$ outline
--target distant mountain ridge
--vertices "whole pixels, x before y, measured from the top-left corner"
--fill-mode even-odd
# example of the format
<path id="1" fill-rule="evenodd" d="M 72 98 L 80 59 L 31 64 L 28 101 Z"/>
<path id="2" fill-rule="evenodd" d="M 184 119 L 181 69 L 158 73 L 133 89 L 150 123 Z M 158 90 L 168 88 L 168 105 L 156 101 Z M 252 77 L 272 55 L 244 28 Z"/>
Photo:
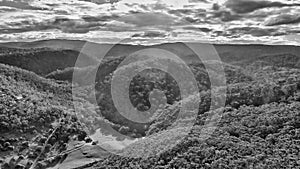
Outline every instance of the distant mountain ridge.
<path id="1" fill-rule="evenodd" d="M 76 63 L 80 58 L 78 57 L 80 53 L 74 50 L 58 50 L 47 48 L 24 49 L 6 48 L 0 48 L 0 62 L 6 64 L 19 67 L 23 69 L 31 71 L 43 76 L 44 76 L 52 72 L 57 70 L 61 70 L 65 69 L 69 67 L 74 67 Z M 97 59 L 84 55 L 82 55 L 80 62 L 81 63 L 76 65 L 78 67 L 83 67 L 96 64 L 98 61 Z"/>
<path id="2" fill-rule="evenodd" d="M 188 61 L 191 59 L 195 59 L 195 53 L 191 52 L 193 51 L 187 47 L 186 43 L 179 42 L 175 43 L 167 43 L 147 46 L 143 45 L 116 44 L 101 44 L 79 40 L 50 39 L 52 40 L 45 40 L 29 42 L 16 42 L 0 43 L 0 47 L 23 48 L 21 49 L 36 48 L 50 48 L 56 50 L 74 50 L 80 52 L 85 45 L 86 44 L 90 45 L 94 45 L 101 50 L 101 48 L 106 49 L 110 49 L 107 54 L 109 56 L 124 56 L 132 53 L 139 50 L 147 48 L 155 48 L 164 49 L 174 53 L 186 61 Z M 222 60 L 222 61 L 231 63 L 237 61 L 235 60 L 247 59 L 260 56 L 274 54 L 282 54 L 286 53 L 295 55 L 300 57 L 300 46 L 278 45 L 274 46 L 270 45 L 250 44 L 234 44 L 236 45 L 228 44 L 212 44 L 216 50 Z M 195 44 L 194 42 L 189 44 Z"/>

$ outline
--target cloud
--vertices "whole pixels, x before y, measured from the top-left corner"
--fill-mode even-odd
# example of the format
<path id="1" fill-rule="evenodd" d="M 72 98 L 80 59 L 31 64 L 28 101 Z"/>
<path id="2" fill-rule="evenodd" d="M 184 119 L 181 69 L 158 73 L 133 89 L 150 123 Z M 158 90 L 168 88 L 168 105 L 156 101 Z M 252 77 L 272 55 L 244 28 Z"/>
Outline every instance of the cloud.
<path id="1" fill-rule="evenodd" d="M 265 24 L 267 26 L 274 26 L 278 25 L 291 24 L 300 23 L 300 15 L 293 15 L 287 14 L 284 14 L 274 17 L 271 18 L 266 21 Z"/>
<path id="2" fill-rule="evenodd" d="M 174 10 L 169 10 L 168 12 L 169 14 L 173 14 L 179 16 L 183 16 L 191 14 L 195 13 L 194 12 L 194 11 L 190 9 L 172 9 Z"/>
<path id="3" fill-rule="evenodd" d="M 209 3 L 209 1 L 205 0 L 189 0 L 190 3 L 196 3 L 200 2 L 205 3 Z"/>
<path id="4" fill-rule="evenodd" d="M 66 33 L 86 33 L 92 30 L 94 30 L 98 28 L 100 26 L 104 26 L 105 24 L 98 22 L 85 22 L 81 20 L 64 18 L 56 17 L 53 22 L 47 23 L 49 26 L 60 30 Z"/>
<path id="5" fill-rule="evenodd" d="M 202 20 L 198 18 L 187 17 L 182 18 L 185 19 L 183 21 L 190 23 L 198 23 Z"/>
<path id="6" fill-rule="evenodd" d="M 36 7 L 29 4 L 31 3 L 28 3 L 32 1 L 27 1 L 19 0 L 15 1 L 7 0 L 3 0 L 1 1 L 0 2 L 0 6 L 10 7 L 15 8 L 27 10 L 44 10 L 48 8 L 46 8 Z"/>
<path id="7" fill-rule="evenodd" d="M 252 27 L 233 27 L 235 28 L 231 28 L 224 31 L 219 31 L 214 33 L 217 33 L 217 36 L 235 37 L 239 37 L 243 35 L 250 35 L 254 37 L 274 36 L 280 36 L 288 34 L 288 32 L 284 32 L 277 30 L 279 29 L 271 28 L 270 28 Z"/>
<path id="8" fill-rule="evenodd" d="M 117 15 L 104 15 L 94 16 L 88 15 L 84 15 L 80 17 L 82 18 L 82 19 L 87 22 L 97 22 L 101 21 L 101 22 L 114 20 L 115 19 L 119 18 L 119 16 Z"/>
<path id="9" fill-rule="evenodd" d="M 300 42 L 300 34 L 289 34 L 291 35 L 287 35 L 284 39 L 286 39 L 286 40 L 294 42 L 298 45 Z M 300 33 L 299 31 L 298 33 Z"/>
<path id="10" fill-rule="evenodd" d="M 236 20 L 238 20 L 242 17 L 241 16 L 237 14 L 233 14 L 231 11 L 222 10 L 218 11 L 213 12 L 213 17 L 209 19 L 218 18 L 222 21 L 225 22 Z"/>
<path id="11" fill-rule="evenodd" d="M 4 6 L 0 6 L 0 12 L 12 12 L 17 11 L 17 9 L 10 7 Z"/>
<path id="12" fill-rule="evenodd" d="M 140 33 L 132 35 L 132 37 L 136 37 L 149 38 L 154 38 L 158 37 L 162 38 L 167 36 L 166 34 L 162 32 L 150 31 L 149 32 L 145 32 L 142 34 L 138 34 Z"/>
<path id="13" fill-rule="evenodd" d="M 167 5 L 160 3 L 156 3 L 152 5 L 151 6 L 152 10 L 168 10 Z"/>
<path id="14" fill-rule="evenodd" d="M 220 9 L 220 5 L 216 3 L 214 3 L 212 7 L 212 9 L 218 11 Z"/>
<path id="15" fill-rule="evenodd" d="M 0 39 L 15 40 L 21 37 L 25 38 L 31 38 L 64 37 L 72 39 L 120 39 L 127 38 L 133 35 L 133 39 L 139 40 L 144 43 L 151 42 L 183 41 L 188 40 L 205 40 L 218 42 L 225 41 L 229 42 L 240 41 L 255 43 L 264 42 L 278 42 L 288 35 L 300 33 L 298 26 L 300 9 L 295 0 L 286 1 L 280 0 L 185 0 L 155 0 L 151 1 L 145 0 L 140 1 L 130 0 L 117 0 L 113 1 L 105 0 L 55 0 L 51 1 L 29 0 L 0 0 Z M 119 2 L 111 6 L 110 3 Z M 174 37 L 177 32 L 178 36 Z"/>
<path id="16" fill-rule="evenodd" d="M 212 29 L 203 27 L 198 27 L 190 26 L 186 26 L 188 27 L 184 27 L 183 29 L 188 30 L 199 31 L 207 33 L 212 31 Z"/>
<path id="17" fill-rule="evenodd" d="M 81 0 L 79 1 L 84 1 L 94 3 L 99 5 L 104 4 L 111 3 L 112 4 L 117 3 L 121 0 Z"/>
<path id="18" fill-rule="evenodd" d="M 118 20 L 126 23 L 135 25 L 140 27 L 147 26 L 170 26 L 174 24 L 176 19 L 176 18 L 173 17 L 169 15 L 162 13 L 152 13 L 149 12 L 145 13 L 133 13 L 120 17 Z"/>
<path id="19" fill-rule="evenodd" d="M 32 31 L 39 31 L 52 29 L 56 29 L 60 30 L 65 33 L 86 33 L 93 30 L 99 29 L 99 27 L 103 26 L 106 24 L 99 22 L 85 22 L 84 20 L 76 19 L 70 19 L 66 17 L 55 17 L 55 18 L 43 21 L 29 20 L 25 20 L 17 22 L 11 22 L 7 24 L 5 28 L 0 29 L 0 33 L 18 33 Z"/>
<path id="20" fill-rule="evenodd" d="M 173 9 L 168 11 L 169 14 L 174 15 L 181 20 L 181 24 L 191 24 L 202 23 L 206 23 L 208 20 L 205 19 L 207 15 L 207 14 L 206 10 L 202 9 L 194 9 L 187 8 L 183 9 Z"/>
<path id="21" fill-rule="evenodd" d="M 296 6 L 300 6 L 300 4 L 287 4 L 279 2 L 273 2 L 265 0 L 228 0 L 225 4 L 226 7 L 237 13 L 249 13 L 259 9 L 273 7 L 277 7 Z"/>
<path id="22" fill-rule="evenodd" d="M 133 9 L 135 9 L 135 11 L 143 12 L 153 12 L 166 11 L 171 10 L 168 7 L 168 5 L 163 3 L 160 3 L 160 1 L 159 1 L 149 4 L 129 3 L 131 4 L 127 3 L 124 3 L 124 5 L 132 9 L 132 10 L 130 11 L 134 11 Z"/>

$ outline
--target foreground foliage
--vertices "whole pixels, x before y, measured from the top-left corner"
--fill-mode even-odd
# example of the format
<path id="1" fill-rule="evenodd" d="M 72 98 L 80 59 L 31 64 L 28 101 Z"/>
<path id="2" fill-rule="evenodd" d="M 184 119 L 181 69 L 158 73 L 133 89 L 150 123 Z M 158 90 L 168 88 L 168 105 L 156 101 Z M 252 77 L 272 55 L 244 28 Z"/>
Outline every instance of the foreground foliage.
<path id="1" fill-rule="evenodd" d="M 82 140 L 87 136 L 82 126 L 73 115 L 72 107 L 70 86 L 63 82 L 59 84 L 53 81 L 42 78 L 33 73 L 21 69 L 0 64 L 0 81 L 1 85 L 0 92 L 0 153 L 0 157 L 9 156 L 7 158 L 0 160 L 0 164 L 2 169 L 11 168 L 29 168 L 39 156 L 37 166 L 44 169 L 46 166 L 59 161 L 61 152 L 65 150 L 69 141 L 74 136 L 77 140 Z M 47 143 L 45 141 L 49 139 Z"/>

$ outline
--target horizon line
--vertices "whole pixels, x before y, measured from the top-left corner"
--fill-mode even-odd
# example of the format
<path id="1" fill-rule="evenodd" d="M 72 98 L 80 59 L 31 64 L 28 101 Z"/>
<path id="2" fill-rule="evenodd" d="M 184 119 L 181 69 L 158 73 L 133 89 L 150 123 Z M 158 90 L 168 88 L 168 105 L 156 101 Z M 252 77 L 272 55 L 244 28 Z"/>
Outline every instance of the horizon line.
<path id="1" fill-rule="evenodd" d="M 187 43 L 198 43 L 216 45 L 233 45 L 239 46 L 237 45 L 252 46 L 250 45 L 256 46 L 254 45 L 261 46 L 291 46 L 300 47 L 300 43 L 299 45 L 295 44 L 276 44 L 258 43 L 243 43 L 245 42 L 237 43 L 233 43 L 227 42 L 229 43 L 223 42 L 204 42 L 198 41 L 200 42 L 192 41 L 182 41 L 166 42 L 147 44 L 126 43 L 115 43 L 115 44 L 111 42 L 97 42 L 88 40 L 80 39 L 68 39 L 58 38 L 56 39 L 40 39 L 25 41 L 0 41 L 0 44 L 17 43 L 35 43 L 45 41 L 52 41 L 56 40 L 67 41 L 80 41 L 83 43 L 93 43 L 101 45 L 121 45 L 140 46 L 153 46 L 166 44 Z"/>

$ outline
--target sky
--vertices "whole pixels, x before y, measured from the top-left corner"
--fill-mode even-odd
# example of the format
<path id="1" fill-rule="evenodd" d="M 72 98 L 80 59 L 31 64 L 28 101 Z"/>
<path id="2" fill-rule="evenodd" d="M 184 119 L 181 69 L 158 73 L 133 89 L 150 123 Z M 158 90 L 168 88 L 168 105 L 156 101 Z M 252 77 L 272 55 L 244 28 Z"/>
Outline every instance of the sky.
<path id="1" fill-rule="evenodd" d="M 300 0 L 0 0 L 0 42 L 21 41 L 30 41 L 50 39 L 65 39 L 86 40 L 101 43 L 118 43 L 123 41 L 127 43 L 136 44 L 153 44 L 171 42 L 202 42 L 228 44 L 269 44 L 300 45 Z"/>

